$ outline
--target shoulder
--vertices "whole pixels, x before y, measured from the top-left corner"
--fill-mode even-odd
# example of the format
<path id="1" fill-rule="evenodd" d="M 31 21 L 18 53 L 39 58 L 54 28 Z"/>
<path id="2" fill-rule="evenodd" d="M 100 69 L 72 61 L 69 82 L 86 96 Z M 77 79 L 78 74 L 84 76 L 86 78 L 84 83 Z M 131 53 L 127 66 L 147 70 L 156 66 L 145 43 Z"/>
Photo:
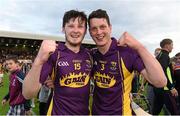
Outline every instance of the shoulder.
<path id="1" fill-rule="evenodd" d="M 22 72 L 24 71 L 19 70 L 17 71 L 16 72 L 16 76 L 18 80 L 22 83 L 22 81 L 23 81 L 25 77 L 25 73 Z"/>
<path id="2" fill-rule="evenodd" d="M 88 53 L 92 52 L 91 51 L 91 50 L 87 48 L 83 48 L 84 51 Z"/>
<path id="3" fill-rule="evenodd" d="M 129 47 L 118 46 L 116 47 L 117 51 L 120 51 L 118 52 L 122 55 L 138 55 L 138 53 L 133 49 Z"/>
<path id="4" fill-rule="evenodd" d="M 98 50 L 97 48 L 92 48 L 90 51 L 92 55 L 95 54 L 97 54 Z"/>
<path id="5" fill-rule="evenodd" d="M 162 59 L 160 60 L 165 59 L 163 60 L 168 59 L 169 59 L 169 55 L 167 54 L 168 53 L 162 50 L 161 51 L 157 57 L 155 57 L 159 60 Z"/>
<path id="6" fill-rule="evenodd" d="M 56 62 L 57 58 L 60 57 L 60 56 L 65 48 L 65 47 L 64 43 L 58 42 L 58 44 L 57 48 L 53 54 L 52 53 L 49 59 L 50 62 Z"/>
<path id="7" fill-rule="evenodd" d="M 17 72 L 16 70 L 16 75 L 20 77 L 25 76 L 25 72 L 24 74 L 22 70 L 18 70 Z"/>

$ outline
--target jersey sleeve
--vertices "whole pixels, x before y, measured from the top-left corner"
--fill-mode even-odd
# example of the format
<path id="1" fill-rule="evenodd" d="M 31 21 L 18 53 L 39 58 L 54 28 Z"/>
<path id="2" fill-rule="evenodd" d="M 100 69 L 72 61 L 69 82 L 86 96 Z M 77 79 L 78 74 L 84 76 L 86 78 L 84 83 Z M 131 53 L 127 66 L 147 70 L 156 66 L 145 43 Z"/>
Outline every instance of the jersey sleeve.
<path id="1" fill-rule="evenodd" d="M 23 71 L 19 70 L 21 71 L 19 71 L 16 73 L 16 77 L 20 83 L 23 83 L 24 77 L 25 79 L 25 73 L 24 75 Z"/>
<path id="2" fill-rule="evenodd" d="M 129 72 L 131 72 L 131 73 L 136 70 L 136 71 L 141 72 L 145 67 L 143 62 L 139 55 L 136 51 L 129 47 L 124 47 L 120 46 L 119 48 L 118 46 L 119 52 L 119 53 L 122 59 L 125 64 L 125 65 Z"/>
<path id="3" fill-rule="evenodd" d="M 137 72 L 141 72 L 144 68 L 145 70 L 145 68 L 144 64 L 142 60 L 138 54 L 137 52 L 133 51 L 133 55 L 132 53 L 134 59 L 133 60 L 133 69 L 139 71 Z"/>
<path id="4" fill-rule="evenodd" d="M 54 54 L 53 53 L 45 64 L 44 62 L 40 75 L 40 80 L 39 80 L 41 84 L 42 84 L 49 78 L 47 77 L 51 75 L 55 62 L 54 64 L 56 55 Z"/>

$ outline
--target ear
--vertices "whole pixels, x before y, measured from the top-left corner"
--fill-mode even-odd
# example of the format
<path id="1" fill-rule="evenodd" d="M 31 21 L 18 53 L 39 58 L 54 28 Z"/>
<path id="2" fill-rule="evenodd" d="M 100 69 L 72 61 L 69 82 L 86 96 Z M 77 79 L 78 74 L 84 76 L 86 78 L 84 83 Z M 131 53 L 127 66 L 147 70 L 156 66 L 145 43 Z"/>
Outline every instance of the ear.
<path id="1" fill-rule="evenodd" d="M 62 31 L 62 33 L 65 33 L 65 30 L 63 26 Z"/>
<path id="2" fill-rule="evenodd" d="M 109 28 L 110 26 L 110 31 L 112 34 L 112 25 L 110 24 Z"/>
<path id="3" fill-rule="evenodd" d="M 90 28 L 88 28 L 90 36 L 91 36 L 91 33 Z"/>

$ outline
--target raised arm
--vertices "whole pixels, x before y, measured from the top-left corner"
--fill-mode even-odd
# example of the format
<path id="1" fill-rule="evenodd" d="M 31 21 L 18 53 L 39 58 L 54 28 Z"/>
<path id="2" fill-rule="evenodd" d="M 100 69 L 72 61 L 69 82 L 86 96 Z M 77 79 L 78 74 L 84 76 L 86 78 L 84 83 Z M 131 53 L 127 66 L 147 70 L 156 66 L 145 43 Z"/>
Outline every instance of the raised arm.
<path id="1" fill-rule="evenodd" d="M 40 49 L 37 56 L 36 57 L 31 69 L 30 70 L 26 76 L 23 83 L 23 92 L 22 90 L 23 95 L 26 99 L 30 99 L 36 96 L 41 87 L 41 84 L 39 80 L 40 80 L 40 75 L 43 64 L 47 61 L 49 57 L 55 50 L 57 45 L 56 45 L 55 41 L 51 40 L 44 40 L 41 45 Z"/>
<path id="2" fill-rule="evenodd" d="M 142 70 L 141 73 L 146 79 L 147 80 L 152 84 L 157 87 L 162 87 L 166 86 L 167 82 L 167 80 L 160 64 L 159 63 L 151 54 L 144 46 L 128 33 L 126 31 L 121 37 L 119 41 L 119 44 L 122 46 L 127 46 L 137 51 L 137 52 L 141 58 L 145 66 L 145 69 Z"/>

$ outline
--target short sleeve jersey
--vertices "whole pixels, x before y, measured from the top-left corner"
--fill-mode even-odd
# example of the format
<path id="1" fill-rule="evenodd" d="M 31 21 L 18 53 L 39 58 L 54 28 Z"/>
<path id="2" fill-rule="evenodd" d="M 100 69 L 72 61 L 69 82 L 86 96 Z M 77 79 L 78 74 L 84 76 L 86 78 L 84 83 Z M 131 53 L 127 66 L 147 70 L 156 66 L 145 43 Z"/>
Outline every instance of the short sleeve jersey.
<path id="1" fill-rule="evenodd" d="M 50 76 L 53 70 L 53 67 L 55 67 L 56 73 L 54 81 L 54 87 L 55 85 L 54 91 L 54 95 L 52 101 L 52 108 L 50 104 L 49 111 L 47 112 L 49 112 L 53 115 L 88 115 L 89 113 L 89 108 L 88 110 L 89 102 L 89 97 L 90 87 L 89 89 L 90 81 L 90 75 L 92 68 L 91 58 L 88 50 L 82 47 L 78 53 L 74 53 L 63 44 L 59 43 L 58 47 L 58 51 L 57 49 L 54 54 L 52 54 L 48 60 L 44 65 L 41 72 L 40 81 L 42 84 L 48 77 L 49 74 Z M 59 51 L 59 59 L 57 59 L 58 53 Z"/>
<path id="2" fill-rule="evenodd" d="M 19 78 L 23 80 L 24 80 L 25 75 L 24 74 L 21 70 L 18 70 L 14 71 L 14 72 L 10 74 L 10 78 L 8 79 L 10 79 L 9 92 L 10 96 L 9 100 L 10 98 L 9 102 L 10 106 L 13 106 L 23 104 L 25 103 L 25 99 L 22 94 L 22 82 L 20 82 Z M 21 75 L 21 77 L 18 76 Z"/>
<path id="3" fill-rule="evenodd" d="M 112 38 L 112 42 L 108 52 L 103 55 L 98 51 L 97 50 L 93 52 L 94 65 L 93 68 L 93 74 L 95 81 L 95 86 L 93 100 L 93 106 L 92 111 L 93 115 L 117 115 L 132 114 L 132 110 L 130 104 L 130 94 L 132 87 L 133 71 L 136 70 L 140 72 L 144 69 L 144 65 L 141 59 L 137 53 L 133 50 L 130 48 L 117 46 L 117 42 L 116 39 Z"/>

